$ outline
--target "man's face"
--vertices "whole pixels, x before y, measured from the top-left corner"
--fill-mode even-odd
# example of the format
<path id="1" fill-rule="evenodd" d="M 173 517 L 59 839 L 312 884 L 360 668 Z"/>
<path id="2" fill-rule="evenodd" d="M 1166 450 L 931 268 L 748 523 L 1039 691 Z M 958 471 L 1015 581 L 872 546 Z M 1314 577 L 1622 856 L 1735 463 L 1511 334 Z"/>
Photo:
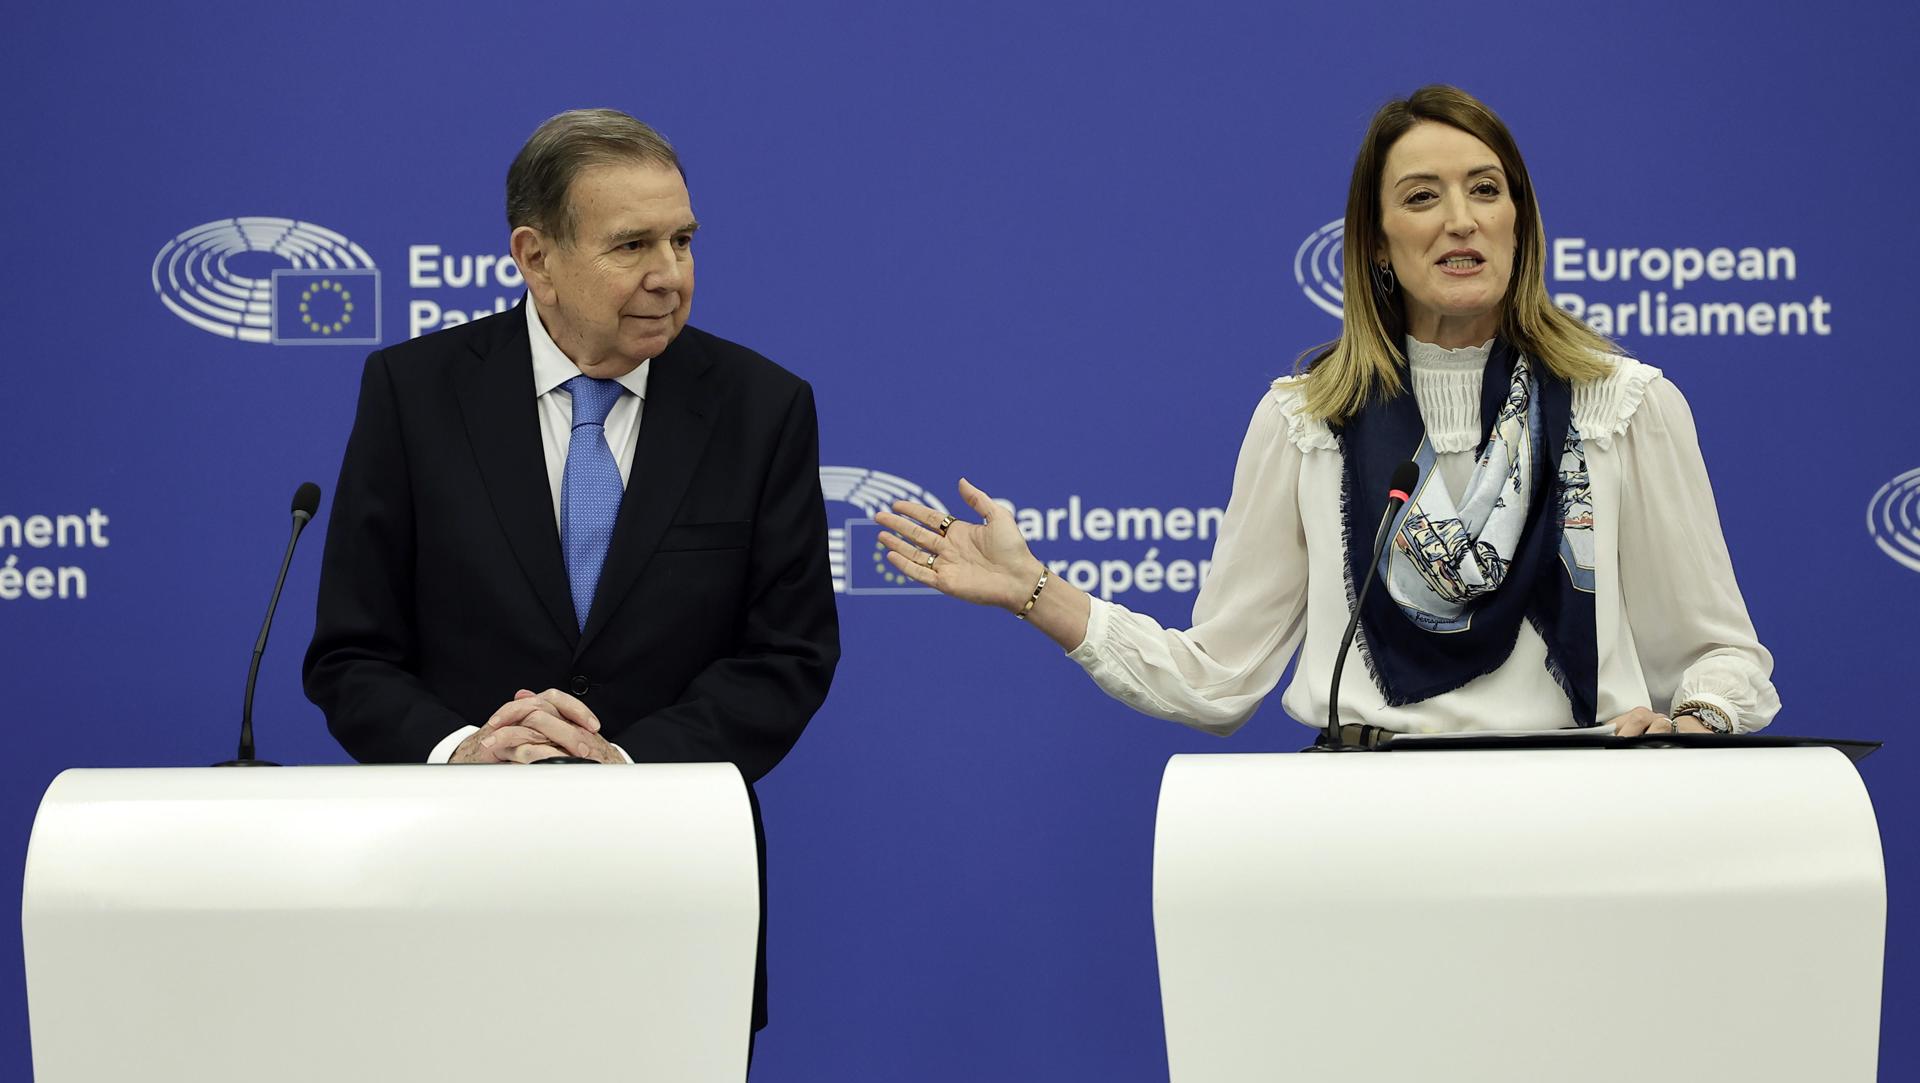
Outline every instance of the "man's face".
<path id="1" fill-rule="evenodd" d="M 695 284 L 691 239 L 697 227 L 685 182 L 677 170 L 653 163 L 633 162 L 592 166 L 575 178 L 568 194 L 575 227 L 571 244 L 525 225 L 514 232 L 513 249 L 547 329 L 558 347 L 587 375 L 597 378 L 617 378 L 662 352 L 686 325 Z"/>

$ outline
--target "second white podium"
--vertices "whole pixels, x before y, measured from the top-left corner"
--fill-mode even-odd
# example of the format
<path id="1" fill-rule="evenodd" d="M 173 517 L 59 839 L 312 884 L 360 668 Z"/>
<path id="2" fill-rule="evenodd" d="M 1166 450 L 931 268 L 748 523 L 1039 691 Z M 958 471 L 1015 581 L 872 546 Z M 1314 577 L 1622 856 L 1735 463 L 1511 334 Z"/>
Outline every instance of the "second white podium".
<path id="1" fill-rule="evenodd" d="M 1164 775 L 1155 846 L 1153 910 L 1172 1083 L 1307 1081 L 1451 1081 L 1871 1083 L 1875 1076 L 1886 908 L 1883 860 L 1872 807 L 1853 765 L 1831 748 L 1668 749 L 1175 756 Z"/>

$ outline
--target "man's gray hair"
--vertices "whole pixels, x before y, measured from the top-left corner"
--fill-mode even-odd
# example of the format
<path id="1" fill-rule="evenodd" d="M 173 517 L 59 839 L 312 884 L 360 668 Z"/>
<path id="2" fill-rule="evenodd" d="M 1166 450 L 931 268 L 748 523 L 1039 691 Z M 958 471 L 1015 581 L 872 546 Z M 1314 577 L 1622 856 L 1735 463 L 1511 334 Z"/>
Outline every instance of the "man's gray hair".
<path id="1" fill-rule="evenodd" d="M 561 244 L 572 244 L 577 224 L 569 196 L 572 183 L 584 170 L 604 164 L 651 163 L 681 171 L 679 160 L 671 144 L 653 128 L 625 113 L 611 108 L 569 110 L 547 120 L 534 131 L 511 164 L 507 178 L 507 216 L 510 230 L 527 225 L 555 237 Z"/>

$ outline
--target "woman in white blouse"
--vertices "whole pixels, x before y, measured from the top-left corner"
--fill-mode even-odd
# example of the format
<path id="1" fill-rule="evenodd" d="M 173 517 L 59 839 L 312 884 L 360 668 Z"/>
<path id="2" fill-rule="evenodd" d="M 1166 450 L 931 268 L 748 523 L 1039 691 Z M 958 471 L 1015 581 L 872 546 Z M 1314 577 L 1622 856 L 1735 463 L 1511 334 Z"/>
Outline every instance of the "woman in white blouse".
<path id="1" fill-rule="evenodd" d="M 1315 353 L 1304 374 L 1274 381 L 1257 406 L 1241 451 L 1210 574 L 1197 597 L 1191 629 L 1172 630 L 1048 575 L 1006 510 L 963 479 L 960 492 L 982 523 L 965 523 L 905 501 L 880 518 L 893 565 L 919 582 L 968 601 L 1010 609 L 1056 641 L 1109 693 L 1141 711 L 1224 735 L 1238 728 L 1300 654 L 1282 703 L 1291 717 L 1321 726 L 1355 581 L 1377 570 L 1340 688 L 1341 720 L 1401 732 L 1511 731 L 1612 724 L 1618 734 L 1757 730 L 1778 711 L 1769 654 L 1758 642 L 1734 578 L 1687 403 L 1657 369 L 1632 359 L 1551 303 L 1544 281 L 1545 241 L 1531 179 L 1507 128 L 1483 103 L 1452 87 L 1431 86 L 1384 107 L 1373 119 L 1354 169 L 1346 214 L 1342 336 Z M 1371 543 L 1393 469 L 1411 458 L 1421 472 L 1383 560 L 1370 570 Z"/>

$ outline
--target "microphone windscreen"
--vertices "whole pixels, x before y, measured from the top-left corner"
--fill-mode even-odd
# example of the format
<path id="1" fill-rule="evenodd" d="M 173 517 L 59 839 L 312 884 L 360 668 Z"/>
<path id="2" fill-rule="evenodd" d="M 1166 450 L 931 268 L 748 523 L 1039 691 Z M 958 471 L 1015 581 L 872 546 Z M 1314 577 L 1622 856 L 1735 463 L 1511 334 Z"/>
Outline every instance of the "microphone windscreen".
<path id="1" fill-rule="evenodd" d="M 1402 463 L 1395 470 L 1390 480 L 1389 489 L 1407 493 L 1411 493 L 1418 481 L 1419 475 L 1419 466 L 1413 461 L 1409 460 Z"/>
<path id="2" fill-rule="evenodd" d="M 296 515 L 304 514 L 308 519 L 312 518 L 317 511 L 321 496 L 321 489 L 313 482 L 304 482 L 298 488 L 293 498 L 291 512 Z"/>

